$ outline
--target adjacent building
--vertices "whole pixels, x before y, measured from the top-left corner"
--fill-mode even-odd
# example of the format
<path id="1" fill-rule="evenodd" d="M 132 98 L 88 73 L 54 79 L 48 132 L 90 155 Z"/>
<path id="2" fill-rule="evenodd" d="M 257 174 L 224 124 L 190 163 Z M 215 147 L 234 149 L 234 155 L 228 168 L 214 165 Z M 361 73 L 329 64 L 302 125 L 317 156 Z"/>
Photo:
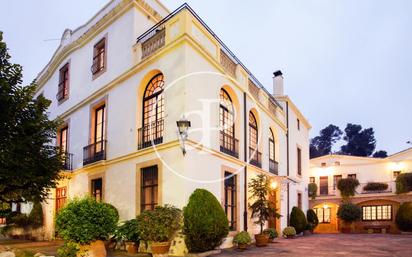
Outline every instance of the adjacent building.
<path id="1" fill-rule="evenodd" d="M 399 232 L 395 223 L 395 217 L 400 204 L 404 202 L 412 202 L 412 193 L 402 194 L 396 194 L 395 178 L 400 174 L 407 172 L 412 172 L 412 148 L 410 148 L 385 158 L 360 157 L 341 155 L 328 155 L 316 158 L 310 160 L 310 164 L 309 181 L 318 184 L 318 190 L 316 200 L 310 200 L 310 208 L 314 209 L 318 216 L 320 223 L 316 230 L 318 232 L 338 232 L 341 226 L 336 214 L 342 199 L 336 185 L 340 179 L 350 177 L 358 179 L 360 186 L 356 189 L 356 195 L 350 200 L 362 208 L 362 215 L 361 220 L 355 223 L 355 228 L 356 232 L 395 233 Z M 375 182 L 379 183 L 379 187 L 370 185 Z"/>
<path id="2" fill-rule="evenodd" d="M 156 205 L 171 204 L 181 208 L 186 205 L 190 194 L 197 188 L 205 188 L 216 196 L 227 214 L 232 236 L 236 231 L 247 230 L 254 234 L 259 228 L 250 220 L 248 182 L 258 174 L 265 174 L 272 179 L 272 198 L 283 218 L 267 225 L 280 230 L 287 226 L 289 214 L 293 206 L 298 206 L 305 211 L 308 207 L 307 189 L 309 166 L 308 133 L 311 126 L 289 97 L 283 93 L 283 75 L 279 70 L 273 74 L 274 94 L 269 93 L 245 66 L 187 4 L 171 12 L 156 0 L 112 0 L 85 24 L 74 30 L 67 29 L 63 34 L 60 45 L 49 62 L 39 74 L 37 94 L 52 100 L 50 118 L 61 117 L 65 122 L 59 130 L 56 142 L 66 154 L 64 178 L 50 194 L 50 198 L 45 204 L 46 238 L 54 238 L 54 217 L 70 198 L 91 194 L 96 200 L 113 204 L 119 211 L 121 221 L 131 219 L 144 210 L 153 209 Z"/>

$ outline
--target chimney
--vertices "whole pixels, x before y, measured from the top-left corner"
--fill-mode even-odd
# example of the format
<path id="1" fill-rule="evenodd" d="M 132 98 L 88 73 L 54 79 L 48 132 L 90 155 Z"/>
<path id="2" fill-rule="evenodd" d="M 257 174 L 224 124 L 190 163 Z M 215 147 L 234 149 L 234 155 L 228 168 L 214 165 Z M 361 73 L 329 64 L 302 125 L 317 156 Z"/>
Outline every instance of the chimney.
<path id="1" fill-rule="evenodd" d="M 273 92 L 274 96 L 283 96 L 284 94 L 283 77 L 283 75 L 281 71 L 280 70 L 273 72 Z"/>

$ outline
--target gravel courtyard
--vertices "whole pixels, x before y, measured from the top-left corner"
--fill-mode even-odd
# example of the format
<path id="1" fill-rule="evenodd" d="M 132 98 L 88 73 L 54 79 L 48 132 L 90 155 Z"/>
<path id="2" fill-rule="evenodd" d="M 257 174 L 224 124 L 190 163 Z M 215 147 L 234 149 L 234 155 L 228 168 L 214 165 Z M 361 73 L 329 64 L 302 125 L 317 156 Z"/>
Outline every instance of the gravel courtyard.
<path id="1" fill-rule="evenodd" d="M 274 256 L 298 256 L 302 257 L 309 256 L 394 256 L 412 256 L 412 235 L 367 234 L 317 234 L 293 239 L 278 239 L 277 243 L 273 243 L 263 248 L 250 247 L 249 249 L 242 252 L 237 250 L 226 250 L 218 257 L 241 256 L 255 257 Z"/>

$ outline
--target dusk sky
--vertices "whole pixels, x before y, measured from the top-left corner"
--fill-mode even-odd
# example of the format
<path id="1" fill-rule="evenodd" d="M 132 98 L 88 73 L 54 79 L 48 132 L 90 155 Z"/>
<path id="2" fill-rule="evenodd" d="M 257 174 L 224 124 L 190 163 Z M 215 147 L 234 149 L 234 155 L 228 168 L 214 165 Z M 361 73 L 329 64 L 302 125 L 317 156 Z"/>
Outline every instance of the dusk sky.
<path id="1" fill-rule="evenodd" d="M 223 41 L 266 87 L 271 93 L 273 71 L 281 69 L 285 78 L 285 90 L 313 126 L 311 137 L 316 136 L 321 129 L 331 123 L 339 126 L 343 130 L 347 122 L 374 128 L 377 141 L 377 150 L 386 150 L 391 154 L 407 148 L 406 140 L 412 140 L 412 1 L 406 0 L 274 0 L 248 1 L 188 0 L 189 4 Z M 88 21 L 108 0 L 81 0 L 59 1 L 54 0 L 24 1 L 13 1 L 9 0 L 2 3 L 2 13 L 0 17 L 0 27 L 15 62 L 24 66 L 24 83 L 29 83 L 47 63 L 58 46 L 60 38 L 65 28 L 74 29 Z M 172 11 L 184 2 L 179 0 L 164 0 L 163 3 Z"/>

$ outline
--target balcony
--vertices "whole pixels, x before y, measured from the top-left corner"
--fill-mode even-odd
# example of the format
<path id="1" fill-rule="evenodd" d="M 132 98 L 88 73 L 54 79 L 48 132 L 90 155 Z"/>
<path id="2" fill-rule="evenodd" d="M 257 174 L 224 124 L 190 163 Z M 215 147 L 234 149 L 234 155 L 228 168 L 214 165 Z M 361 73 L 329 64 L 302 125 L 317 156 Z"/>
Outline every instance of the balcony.
<path id="1" fill-rule="evenodd" d="M 64 170 L 68 171 L 72 171 L 73 169 L 73 154 L 69 153 L 64 153 L 64 157 L 63 164 Z"/>
<path id="2" fill-rule="evenodd" d="M 83 165 L 85 165 L 93 163 L 101 160 L 105 160 L 106 158 L 106 152 L 107 140 L 103 140 L 96 142 L 87 146 L 83 148 Z"/>
<path id="3" fill-rule="evenodd" d="M 278 162 L 274 161 L 276 160 L 269 159 L 269 171 L 274 174 L 277 175 L 278 175 Z"/>
<path id="4" fill-rule="evenodd" d="M 138 150 L 153 146 L 154 145 L 161 144 L 163 141 L 164 121 L 165 120 L 161 119 L 160 120 L 151 122 L 150 124 L 147 124 L 143 127 L 138 129 Z"/>
<path id="5" fill-rule="evenodd" d="M 224 153 L 232 156 L 236 158 L 239 158 L 239 140 L 227 134 L 223 131 L 220 131 L 220 151 Z"/>
<path id="6" fill-rule="evenodd" d="M 261 156 L 261 152 L 258 151 L 258 150 L 251 147 L 249 147 L 249 159 L 250 157 L 249 163 L 255 166 L 260 168 L 262 167 Z"/>
<path id="7" fill-rule="evenodd" d="M 147 34 L 142 40 L 141 38 L 142 46 L 142 59 L 143 59 L 151 55 L 159 49 L 162 48 L 165 44 L 165 29 L 161 27 L 160 27 L 156 29 Z"/>

